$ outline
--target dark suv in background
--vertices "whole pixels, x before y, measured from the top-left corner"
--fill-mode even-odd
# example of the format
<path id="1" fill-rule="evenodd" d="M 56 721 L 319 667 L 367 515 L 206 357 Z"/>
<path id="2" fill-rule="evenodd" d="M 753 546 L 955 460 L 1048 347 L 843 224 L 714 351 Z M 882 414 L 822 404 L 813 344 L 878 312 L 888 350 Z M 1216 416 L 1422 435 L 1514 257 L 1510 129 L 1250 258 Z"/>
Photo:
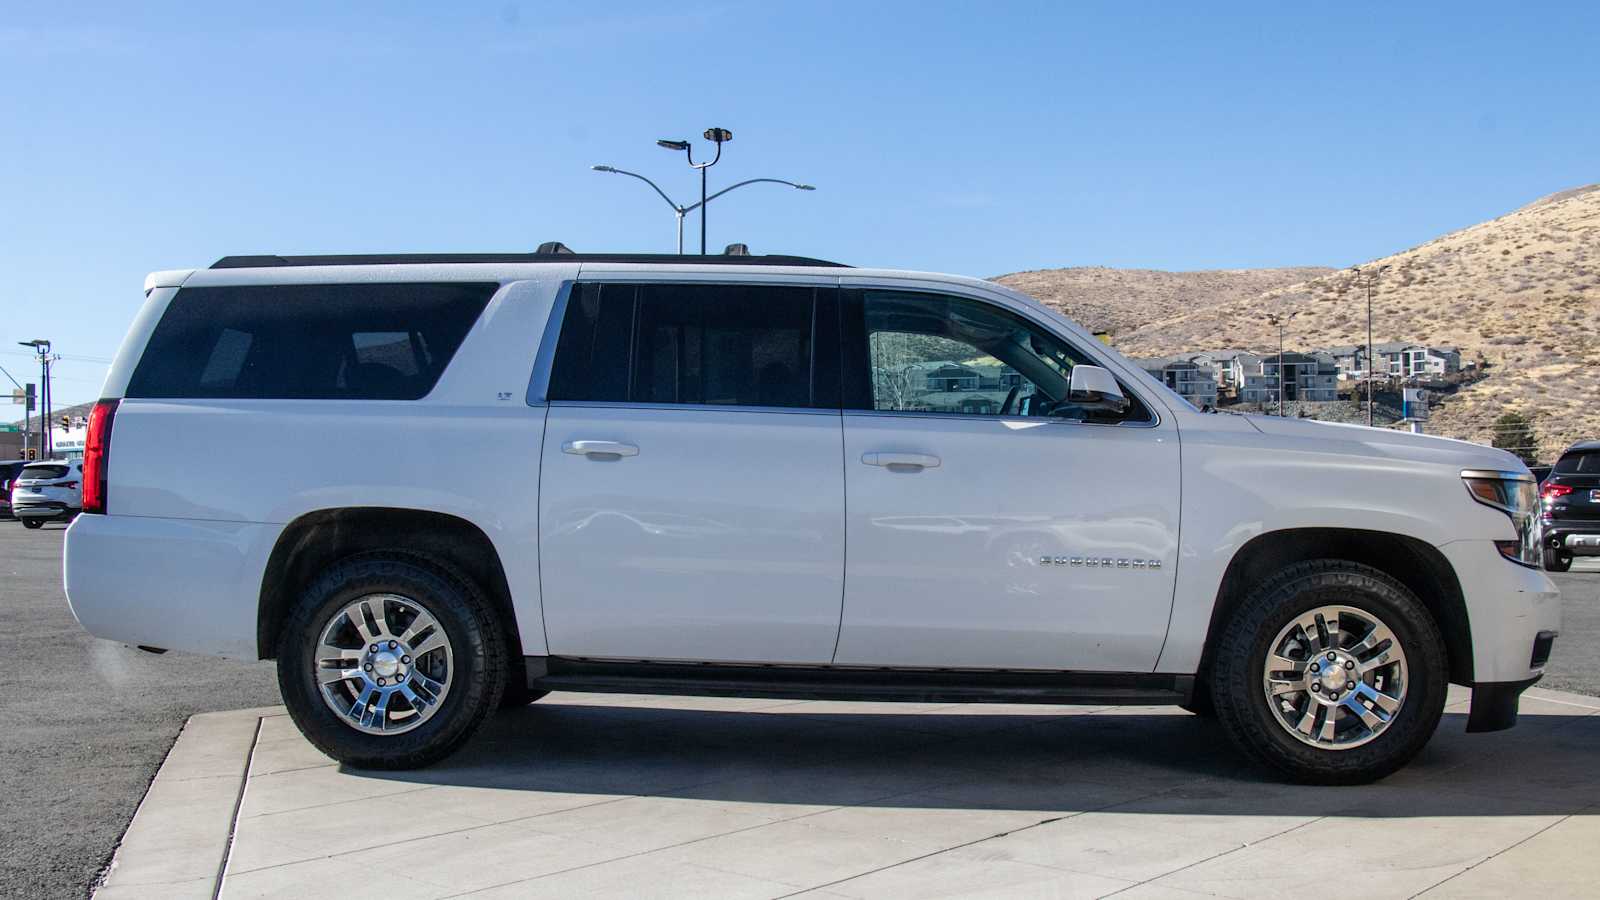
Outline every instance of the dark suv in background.
<path id="1" fill-rule="evenodd" d="M 12 517 L 10 497 L 13 482 L 27 463 L 27 460 L 0 460 L 0 519 Z"/>
<path id="2" fill-rule="evenodd" d="M 1577 443 L 1565 450 L 1541 486 L 1544 549 L 1543 563 L 1546 570 L 1559 572 L 1569 571 L 1574 556 L 1600 556 L 1600 440 Z"/>

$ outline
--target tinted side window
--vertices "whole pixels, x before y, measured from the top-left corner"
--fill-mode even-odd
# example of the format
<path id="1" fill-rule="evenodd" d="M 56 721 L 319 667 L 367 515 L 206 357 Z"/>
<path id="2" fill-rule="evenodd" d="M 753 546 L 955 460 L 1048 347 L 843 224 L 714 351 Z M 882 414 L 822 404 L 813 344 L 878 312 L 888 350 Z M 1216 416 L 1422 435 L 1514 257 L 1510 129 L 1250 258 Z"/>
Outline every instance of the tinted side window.
<path id="1" fill-rule="evenodd" d="M 498 286 L 492 283 L 438 283 L 430 284 L 279 285 L 182 288 L 171 301 L 130 380 L 127 396 L 134 398 L 369 399 L 414 400 L 428 394 Z"/>
<path id="2" fill-rule="evenodd" d="M 838 327 L 832 304 L 821 301 L 813 288 L 747 285 L 581 285 L 576 286 L 569 302 L 553 364 L 549 397 L 554 400 L 781 407 L 837 407 L 836 378 L 825 371 L 833 362 L 819 364 L 817 334 L 831 340 Z"/>

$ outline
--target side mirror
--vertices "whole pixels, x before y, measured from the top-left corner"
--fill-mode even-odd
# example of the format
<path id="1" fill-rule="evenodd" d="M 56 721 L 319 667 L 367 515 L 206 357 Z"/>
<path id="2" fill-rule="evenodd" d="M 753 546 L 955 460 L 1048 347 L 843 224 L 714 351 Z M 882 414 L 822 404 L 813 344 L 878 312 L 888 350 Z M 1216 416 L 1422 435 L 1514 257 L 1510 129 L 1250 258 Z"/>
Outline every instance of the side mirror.
<path id="1" fill-rule="evenodd" d="M 1084 408 L 1120 414 L 1127 411 L 1130 405 L 1113 375 L 1102 367 L 1087 365 L 1077 365 L 1070 370 L 1069 402 Z"/>

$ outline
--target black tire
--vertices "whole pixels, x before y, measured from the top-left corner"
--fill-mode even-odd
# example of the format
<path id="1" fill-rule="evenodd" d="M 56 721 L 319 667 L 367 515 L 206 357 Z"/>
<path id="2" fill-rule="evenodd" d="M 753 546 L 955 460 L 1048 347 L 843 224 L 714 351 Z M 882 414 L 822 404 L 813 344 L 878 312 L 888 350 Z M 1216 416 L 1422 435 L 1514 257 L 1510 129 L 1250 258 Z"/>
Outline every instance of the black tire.
<path id="1" fill-rule="evenodd" d="M 20 520 L 25 528 L 36 530 L 42 528 L 43 520 L 35 518 L 24 518 Z"/>
<path id="2" fill-rule="evenodd" d="M 1295 782 L 1331 785 L 1361 784 L 1377 780 L 1403 767 L 1426 745 L 1439 724 L 1449 684 L 1445 642 L 1435 620 L 1421 601 L 1404 585 L 1375 568 L 1343 560 L 1315 560 L 1286 567 L 1257 588 L 1230 617 L 1213 656 L 1210 684 L 1219 719 L 1232 741 L 1250 758 Z M 1313 746 L 1292 736 L 1273 711 L 1262 685 L 1263 668 L 1277 634 L 1301 614 L 1325 605 L 1343 605 L 1376 617 L 1390 629 L 1408 661 L 1405 699 L 1385 729 L 1363 745 L 1340 749 Z"/>
<path id="3" fill-rule="evenodd" d="M 1555 548 L 1546 545 L 1543 549 L 1542 558 L 1543 568 L 1548 571 L 1557 572 L 1566 572 L 1570 570 L 1574 559 L 1571 555 L 1561 553 Z"/>
<path id="4" fill-rule="evenodd" d="M 507 674 L 502 630 L 488 601 L 471 581 L 460 577 L 449 567 L 418 554 L 373 552 L 349 557 L 329 567 L 304 591 L 281 632 L 277 652 L 279 686 L 292 718 L 308 740 L 329 756 L 352 767 L 390 770 L 420 768 L 445 758 L 468 740 L 500 702 Z M 395 594 L 412 600 L 432 612 L 451 643 L 454 667 L 448 692 L 429 718 L 410 730 L 390 735 L 362 732 L 328 708 L 314 674 L 314 652 L 325 626 L 349 603 L 368 594 Z"/>

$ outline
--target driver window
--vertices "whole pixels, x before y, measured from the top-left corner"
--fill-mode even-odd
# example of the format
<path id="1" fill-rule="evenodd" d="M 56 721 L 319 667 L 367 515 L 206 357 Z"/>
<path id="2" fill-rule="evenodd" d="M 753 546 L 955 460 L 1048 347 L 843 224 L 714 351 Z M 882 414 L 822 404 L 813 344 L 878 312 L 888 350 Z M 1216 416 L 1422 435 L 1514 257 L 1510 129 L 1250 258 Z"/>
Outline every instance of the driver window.
<path id="1" fill-rule="evenodd" d="M 1087 411 L 1067 402 L 1070 369 L 1083 360 L 1058 340 L 1016 316 L 977 301 L 945 295 L 865 291 L 862 298 L 873 406 L 876 410 L 984 416 L 1025 416 L 1120 421 L 1141 415 L 1137 408 L 1109 419 L 1104 414 Z"/>

